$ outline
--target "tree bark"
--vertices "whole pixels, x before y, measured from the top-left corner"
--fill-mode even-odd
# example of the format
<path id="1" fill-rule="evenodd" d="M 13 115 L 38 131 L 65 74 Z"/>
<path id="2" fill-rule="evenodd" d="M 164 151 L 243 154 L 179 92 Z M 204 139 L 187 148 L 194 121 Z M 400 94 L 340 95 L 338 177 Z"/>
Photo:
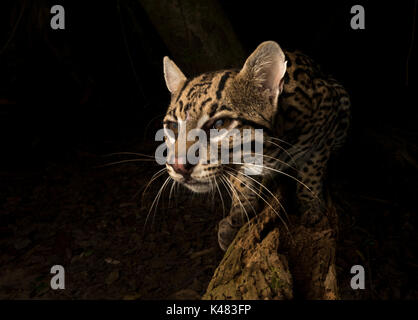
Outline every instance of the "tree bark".
<path id="1" fill-rule="evenodd" d="M 202 299 L 274 299 L 283 300 L 296 298 L 311 299 L 339 299 L 335 265 L 337 225 L 337 218 L 335 209 L 328 200 L 328 215 L 323 217 L 314 227 L 302 225 L 301 218 L 294 215 L 289 217 L 288 230 L 273 211 L 268 206 L 248 223 L 242 227 L 216 270 Z"/>
<path id="2" fill-rule="evenodd" d="M 228 19 L 224 14 L 222 8 L 217 1 L 209 0 L 202 0 L 198 1 L 190 0 L 139 0 L 157 31 L 170 51 L 174 60 L 183 72 L 188 76 L 229 67 L 238 67 L 242 65 L 244 61 L 244 51 Z"/>

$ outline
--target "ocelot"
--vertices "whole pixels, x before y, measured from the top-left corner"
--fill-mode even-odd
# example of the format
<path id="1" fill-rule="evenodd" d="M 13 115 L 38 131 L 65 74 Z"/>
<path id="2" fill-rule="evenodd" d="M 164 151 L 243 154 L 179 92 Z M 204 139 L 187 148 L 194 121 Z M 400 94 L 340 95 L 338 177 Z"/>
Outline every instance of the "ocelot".
<path id="1" fill-rule="evenodd" d="M 318 213 L 324 213 L 323 180 L 330 154 L 344 143 L 349 125 L 350 113 L 350 101 L 346 90 L 330 76 L 324 74 L 310 58 L 297 51 L 283 51 L 275 41 L 268 41 L 260 44 L 248 58 L 242 68 L 204 73 L 192 78 L 187 78 L 171 59 L 164 57 L 164 75 L 167 87 L 171 94 L 171 101 L 163 121 L 165 130 L 169 129 L 174 134 L 171 138 L 174 146 L 192 129 L 201 129 L 207 131 L 211 129 L 226 130 L 263 129 L 263 162 L 257 175 L 250 175 L 244 172 L 252 165 L 243 162 L 219 163 L 189 163 L 184 154 L 174 151 L 174 162 L 166 165 L 171 178 L 193 191 L 197 193 L 211 192 L 222 184 L 230 191 L 232 200 L 229 214 L 219 222 L 218 241 L 221 248 L 226 250 L 240 228 L 245 222 L 245 213 L 256 212 L 262 193 L 266 193 L 269 180 L 278 175 L 287 173 L 291 167 L 298 169 L 293 177 L 296 182 L 296 202 L 300 211 L 307 219 L 307 223 L 314 223 L 318 218 Z M 191 145 L 187 142 L 186 151 Z"/>

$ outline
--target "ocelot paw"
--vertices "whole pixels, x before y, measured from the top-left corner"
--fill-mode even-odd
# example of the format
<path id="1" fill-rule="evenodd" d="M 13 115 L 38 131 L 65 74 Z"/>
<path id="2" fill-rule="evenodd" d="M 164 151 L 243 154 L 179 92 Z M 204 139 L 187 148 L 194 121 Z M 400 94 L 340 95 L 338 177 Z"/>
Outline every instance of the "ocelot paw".
<path id="1" fill-rule="evenodd" d="M 237 233 L 241 226 L 240 225 L 232 226 L 230 221 L 230 217 L 226 217 L 219 222 L 218 229 L 218 243 L 220 247 L 223 251 L 226 251 L 234 239 Z"/>
<path id="2" fill-rule="evenodd" d="M 305 202 L 300 206 L 300 210 L 302 214 L 301 219 L 302 224 L 306 226 L 311 227 L 316 225 L 320 223 L 324 216 L 326 216 L 326 209 L 324 204 L 323 201 L 313 200 L 312 201 L 306 202 Z"/>

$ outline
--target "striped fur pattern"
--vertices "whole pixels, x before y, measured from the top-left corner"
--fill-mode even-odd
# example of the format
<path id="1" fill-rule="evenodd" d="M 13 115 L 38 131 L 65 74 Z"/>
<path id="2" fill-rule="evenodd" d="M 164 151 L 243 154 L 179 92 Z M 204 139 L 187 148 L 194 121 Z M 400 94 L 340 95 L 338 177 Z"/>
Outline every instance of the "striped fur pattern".
<path id="1" fill-rule="evenodd" d="M 318 213 L 324 213 L 323 183 L 329 156 L 344 143 L 349 125 L 350 113 L 350 100 L 344 88 L 332 78 L 322 73 L 318 66 L 308 57 L 297 51 L 283 51 L 273 40 L 261 44 L 247 60 L 242 69 L 208 72 L 192 78 L 186 78 L 177 66 L 168 58 L 164 58 L 164 67 L 165 79 L 172 96 L 164 121 L 164 127 L 178 129 L 177 122 L 185 126 L 186 132 L 195 128 L 207 129 L 212 128 L 263 129 L 264 144 L 262 173 L 255 176 L 244 174 L 244 163 L 218 164 L 199 164 L 187 167 L 167 165 L 167 170 L 173 179 L 195 192 L 202 193 L 217 189 L 222 184 L 226 187 L 232 199 L 229 214 L 219 222 L 218 241 L 221 248 L 226 250 L 240 228 L 251 214 L 256 212 L 259 205 L 265 203 L 271 193 L 268 187 L 270 179 L 291 178 L 296 182 L 296 199 L 306 224 L 314 224 L 319 218 Z M 277 209 L 280 204 L 273 204 Z"/>

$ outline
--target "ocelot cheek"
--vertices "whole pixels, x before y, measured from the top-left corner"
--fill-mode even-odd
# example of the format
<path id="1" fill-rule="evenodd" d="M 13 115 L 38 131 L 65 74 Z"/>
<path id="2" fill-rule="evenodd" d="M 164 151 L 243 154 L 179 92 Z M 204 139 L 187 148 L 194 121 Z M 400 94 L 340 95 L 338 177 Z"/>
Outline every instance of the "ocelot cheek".
<path id="1" fill-rule="evenodd" d="M 218 174 L 221 170 L 221 166 L 217 165 L 213 165 L 206 167 L 205 170 L 206 171 L 208 176 L 213 176 Z"/>

